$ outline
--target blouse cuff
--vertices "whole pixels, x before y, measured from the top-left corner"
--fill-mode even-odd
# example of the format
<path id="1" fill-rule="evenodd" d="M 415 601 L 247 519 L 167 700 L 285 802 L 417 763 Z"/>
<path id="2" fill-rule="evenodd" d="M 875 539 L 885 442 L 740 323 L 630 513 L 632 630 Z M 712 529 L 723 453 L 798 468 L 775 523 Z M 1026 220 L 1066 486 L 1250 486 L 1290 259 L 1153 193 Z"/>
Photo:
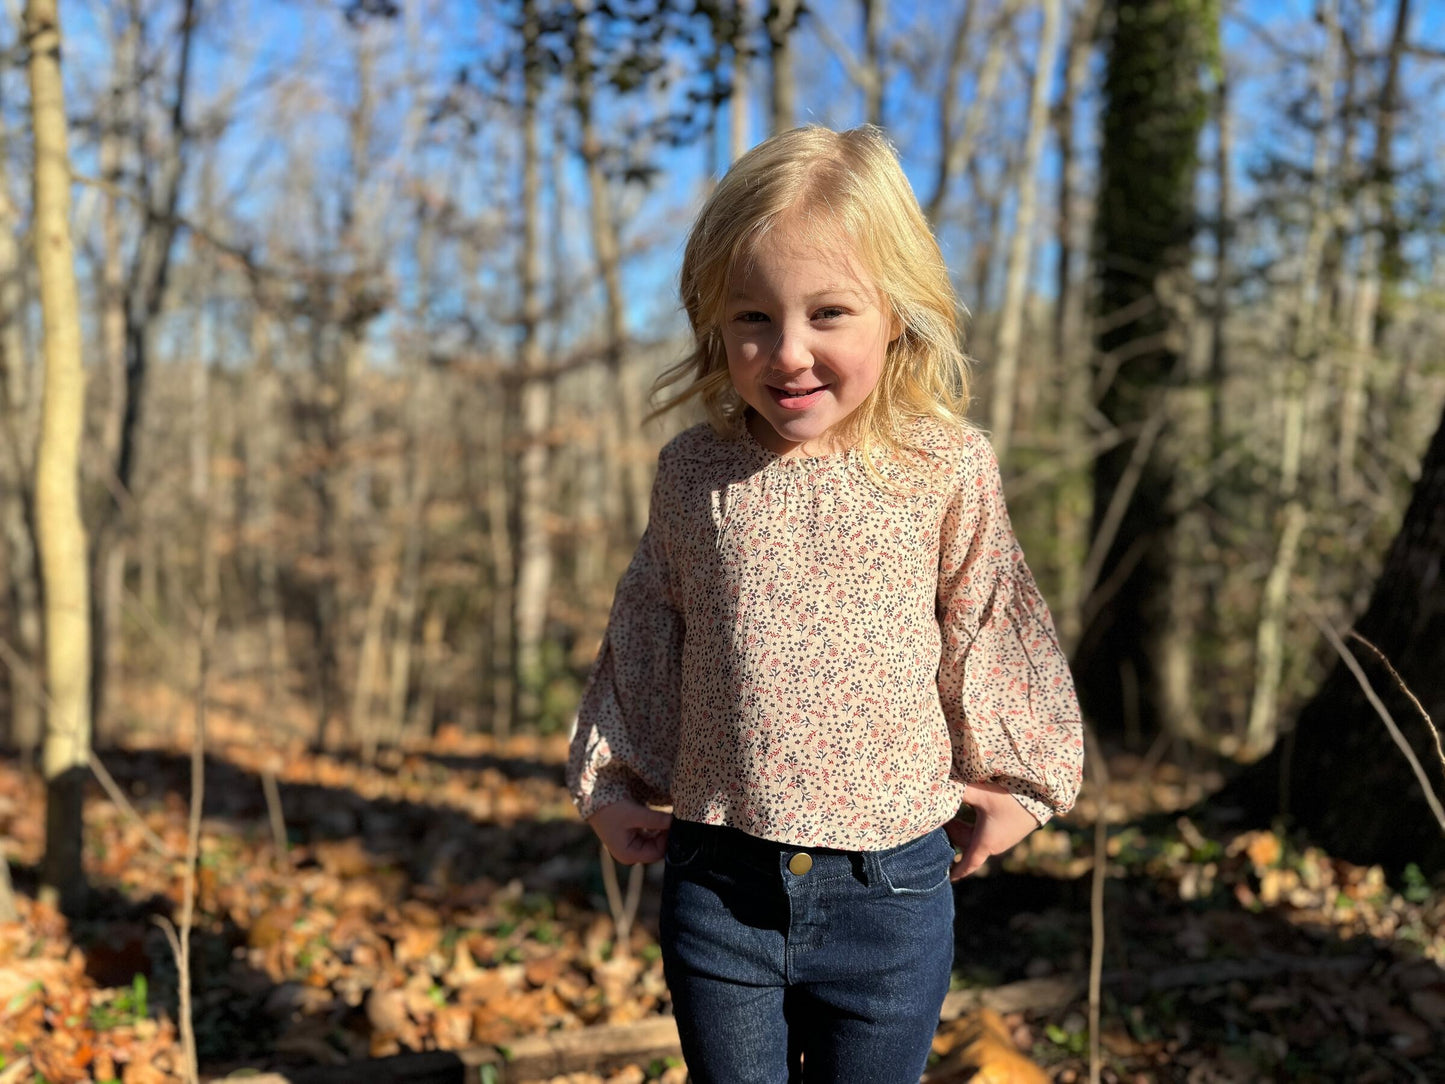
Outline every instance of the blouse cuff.
<path id="1" fill-rule="evenodd" d="M 1010 792 L 1023 808 L 1033 816 L 1042 827 L 1054 814 L 1054 808 L 1038 798 L 1011 789 Z"/>
<path id="2" fill-rule="evenodd" d="M 583 793 L 574 794 L 574 802 L 581 818 L 585 821 L 602 808 L 620 801 L 639 801 L 623 772 L 602 770 L 598 775 L 592 787 Z"/>

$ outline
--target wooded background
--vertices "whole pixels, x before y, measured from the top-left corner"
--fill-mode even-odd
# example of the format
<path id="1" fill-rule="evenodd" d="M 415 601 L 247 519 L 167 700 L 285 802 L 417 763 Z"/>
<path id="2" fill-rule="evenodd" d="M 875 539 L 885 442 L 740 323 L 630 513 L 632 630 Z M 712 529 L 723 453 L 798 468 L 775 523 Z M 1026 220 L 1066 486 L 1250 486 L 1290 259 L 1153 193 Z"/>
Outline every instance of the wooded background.
<path id="1" fill-rule="evenodd" d="M 802 123 L 881 123 L 895 142 L 968 306 L 978 419 L 1000 452 L 1016 525 L 1073 660 L 1088 720 L 1109 746 L 1159 756 L 1255 761 L 1274 749 L 1336 661 L 1319 624 L 1346 628 L 1366 607 L 1390 551 L 1399 566 L 1373 636 L 1432 712 L 1445 706 L 1445 440 L 1428 447 L 1445 403 L 1444 18 L 1406 0 L 1228 4 L 1215 0 L 978 0 L 490 2 L 83 0 L 62 4 L 63 52 L 43 3 L 11 4 L 0 62 L 0 726 L 23 758 L 41 749 L 52 786 L 86 773 L 87 751 L 156 724 L 128 694 L 154 683 L 252 682 L 265 726 L 363 756 L 446 723 L 498 733 L 567 728 L 619 575 L 643 526 L 655 449 L 691 417 L 644 422 L 650 380 L 686 348 L 674 277 L 689 219 L 726 163 L 768 133 Z M 79 432 L 78 494 L 56 490 L 65 467 L 44 469 L 42 429 L 61 424 L 68 387 Z M 1370 711 L 1336 686 L 1326 715 L 1393 766 L 1396 754 Z M 47 294 L 43 259 L 58 222 L 73 236 L 73 299 Z M 84 367 L 66 384 L 50 351 L 66 327 Z M 47 533 L 70 540 L 70 564 L 43 562 Z M 36 74 L 63 57 L 64 105 Z M 1260 783 L 1248 792 L 1286 808 L 1290 800 Z M 52 512 L 78 506 L 84 534 Z"/>

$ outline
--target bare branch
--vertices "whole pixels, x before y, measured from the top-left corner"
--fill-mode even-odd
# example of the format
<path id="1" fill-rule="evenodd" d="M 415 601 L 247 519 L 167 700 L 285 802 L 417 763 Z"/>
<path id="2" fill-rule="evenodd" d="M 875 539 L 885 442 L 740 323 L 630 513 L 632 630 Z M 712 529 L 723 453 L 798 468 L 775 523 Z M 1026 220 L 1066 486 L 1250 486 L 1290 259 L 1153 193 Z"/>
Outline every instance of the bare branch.
<path id="1" fill-rule="evenodd" d="M 1387 708 L 1380 699 L 1357 660 L 1344 643 L 1330 622 L 1318 615 L 1311 606 L 1303 606 L 1304 612 L 1329 641 L 1346 667 L 1351 671 L 1365 696 L 1382 721 L 1409 764 L 1440 827 L 1445 833 L 1445 812 L 1420 762 Z"/>
<path id="2" fill-rule="evenodd" d="M 1347 634 L 1369 649 L 1386 669 L 1399 688 L 1415 707 L 1428 727 L 1433 737 L 1438 758 L 1445 771 L 1445 751 L 1442 747 L 1440 735 L 1431 717 L 1420 701 L 1410 689 L 1383 652 L 1373 643 L 1352 629 Z"/>

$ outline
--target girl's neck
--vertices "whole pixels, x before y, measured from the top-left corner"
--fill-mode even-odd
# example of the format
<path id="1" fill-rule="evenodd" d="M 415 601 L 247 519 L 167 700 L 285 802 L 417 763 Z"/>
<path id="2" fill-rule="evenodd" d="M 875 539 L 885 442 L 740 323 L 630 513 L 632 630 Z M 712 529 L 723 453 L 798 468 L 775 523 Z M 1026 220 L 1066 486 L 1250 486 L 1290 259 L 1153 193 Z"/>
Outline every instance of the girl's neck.
<path id="1" fill-rule="evenodd" d="M 748 409 L 745 416 L 745 428 L 758 445 L 780 458 L 826 458 L 845 455 L 851 450 L 852 445 L 836 439 L 830 431 L 817 439 L 801 443 L 789 442 L 780 437 L 756 411 Z"/>

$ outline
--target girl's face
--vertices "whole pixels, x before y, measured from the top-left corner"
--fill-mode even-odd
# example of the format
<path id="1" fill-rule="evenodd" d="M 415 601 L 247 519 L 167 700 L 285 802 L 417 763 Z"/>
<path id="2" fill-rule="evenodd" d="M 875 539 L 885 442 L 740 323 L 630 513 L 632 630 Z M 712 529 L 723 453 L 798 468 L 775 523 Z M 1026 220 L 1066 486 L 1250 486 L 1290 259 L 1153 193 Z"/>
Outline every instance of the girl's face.
<path id="1" fill-rule="evenodd" d="M 881 292 L 845 245 L 829 252 L 795 239 L 784 227 L 768 235 L 730 280 L 722 327 L 730 377 L 742 400 L 754 410 L 747 423 L 755 439 L 780 456 L 816 454 L 838 450 L 827 434 L 864 402 L 880 380 L 888 345 L 902 329 L 884 308 Z"/>

